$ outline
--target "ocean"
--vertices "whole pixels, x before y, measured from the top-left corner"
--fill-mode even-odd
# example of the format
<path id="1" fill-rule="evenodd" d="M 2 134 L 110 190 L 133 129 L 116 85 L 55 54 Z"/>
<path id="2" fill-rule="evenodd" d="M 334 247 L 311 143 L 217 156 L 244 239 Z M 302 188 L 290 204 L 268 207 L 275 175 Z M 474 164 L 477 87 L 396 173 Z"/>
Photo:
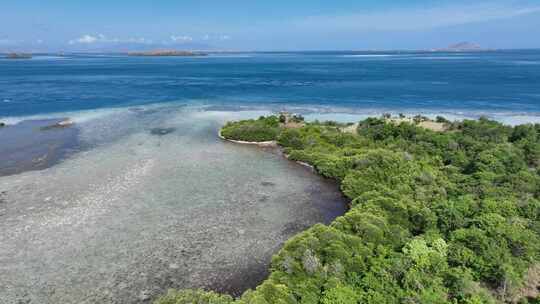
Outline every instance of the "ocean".
<path id="1" fill-rule="evenodd" d="M 335 182 L 322 178 L 310 169 L 284 158 L 279 149 L 245 146 L 223 141 L 216 134 L 225 121 L 256 117 L 283 110 L 301 113 L 308 119 L 352 121 L 386 112 L 434 116 L 441 114 L 451 119 L 472 118 L 484 115 L 508 124 L 540 121 L 540 50 L 464 53 L 419 53 L 407 52 L 373 53 L 335 52 L 211 54 L 207 57 L 131 57 L 112 55 L 35 56 L 29 60 L 0 60 L 0 121 L 8 124 L 0 129 L 0 285 L 0 302 L 8 304 L 23 303 L 149 303 L 170 288 L 203 288 L 239 295 L 248 288 L 254 288 L 266 277 L 271 258 L 287 239 L 317 223 L 327 224 L 347 210 L 347 202 Z M 55 124 L 68 118 L 75 124 L 60 128 Z"/>
<path id="2" fill-rule="evenodd" d="M 510 123 L 519 123 L 530 120 L 539 121 L 540 109 L 540 50 L 502 51 L 460 53 L 428 52 L 314 52 L 276 53 L 219 53 L 204 57 L 132 57 L 116 55 L 100 55 L 36 56 L 30 60 L 16 60 L 0 59 L 0 119 L 54 113 L 145 105 L 159 103 L 170 103 L 235 108 L 294 109 L 299 112 L 377 114 L 381 112 L 443 114 L 453 117 L 475 117 L 485 115 Z"/>

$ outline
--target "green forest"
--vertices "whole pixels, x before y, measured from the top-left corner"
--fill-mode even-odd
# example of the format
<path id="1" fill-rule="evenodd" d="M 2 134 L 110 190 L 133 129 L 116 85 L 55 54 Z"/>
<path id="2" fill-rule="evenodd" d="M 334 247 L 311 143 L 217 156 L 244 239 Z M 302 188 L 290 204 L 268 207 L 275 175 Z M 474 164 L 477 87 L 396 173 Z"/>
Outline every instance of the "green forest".
<path id="1" fill-rule="evenodd" d="M 239 299 L 201 290 L 171 291 L 155 303 L 161 304 L 200 303 L 279 304 L 416 303 L 539 303 L 540 263 L 540 124 L 529 124 L 512 127 L 484 118 L 454 122 L 438 119 L 446 124 L 445 132 L 430 131 L 413 122 L 397 123 L 386 118 L 369 118 L 353 126 L 332 122 L 303 123 L 300 127 L 288 128 L 277 115 L 257 119 L 228 123 L 222 130 L 221 135 L 229 139 L 256 141 L 276 140 L 290 160 L 310 163 L 320 175 L 339 181 L 342 192 L 350 199 L 350 210 L 329 225 L 318 224 L 288 240 L 271 261 L 271 275 L 254 290 L 248 290 Z"/>

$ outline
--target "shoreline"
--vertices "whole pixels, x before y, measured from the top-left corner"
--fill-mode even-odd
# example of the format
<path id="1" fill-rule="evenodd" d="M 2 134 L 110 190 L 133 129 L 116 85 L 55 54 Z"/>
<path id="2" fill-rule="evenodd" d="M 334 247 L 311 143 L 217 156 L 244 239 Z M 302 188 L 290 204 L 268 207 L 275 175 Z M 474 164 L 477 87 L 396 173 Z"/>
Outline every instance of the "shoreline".
<path id="1" fill-rule="evenodd" d="M 221 133 L 221 127 L 218 133 L 218 137 L 223 140 L 226 141 L 237 144 L 249 145 L 269 148 L 267 147 L 273 148 L 277 148 L 279 149 L 281 154 L 284 158 L 288 160 L 296 163 L 300 165 L 308 168 L 316 172 L 316 171 L 315 167 L 305 162 L 299 161 L 290 160 L 289 155 L 283 152 L 283 150 L 281 146 L 275 141 L 256 142 L 244 141 L 234 140 L 225 138 Z"/>
<path id="2" fill-rule="evenodd" d="M 418 120 L 427 121 L 420 116 L 414 118 L 416 126 L 406 130 L 400 120 L 378 119 L 360 121 L 356 136 L 339 141 L 344 130 L 338 124 L 318 123 L 302 132 L 287 132 L 275 125 L 276 115 L 255 119 L 228 123 L 220 130 L 226 130 L 233 138 L 258 139 L 279 139 L 283 151 L 290 152 L 294 158 L 316 164 L 331 162 L 328 166 L 319 166 L 320 172 L 331 179 L 343 181 L 341 190 L 355 205 L 328 226 L 317 226 L 301 232 L 287 243 L 272 260 L 271 275 L 252 292 L 233 302 L 248 302 L 260 298 L 271 302 L 275 294 L 266 292 L 265 288 L 284 288 L 282 299 L 305 295 L 312 296 L 312 290 L 299 285 L 313 278 L 321 288 L 320 302 L 336 299 L 327 297 L 326 291 L 335 291 L 334 282 L 341 282 L 344 271 L 340 270 L 328 276 L 328 269 L 337 263 L 354 267 L 352 273 L 360 275 L 371 266 L 361 268 L 352 263 L 361 255 L 367 260 L 375 255 L 374 269 L 366 272 L 376 275 L 380 274 L 381 258 L 392 260 L 383 268 L 392 273 L 396 266 L 410 263 L 412 248 L 421 242 L 424 249 L 438 251 L 440 265 L 447 265 L 442 273 L 427 269 L 426 275 L 439 279 L 432 284 L 438 288 L 439 299 L 459 301 L 451 289 L 446 289 L 448 272 L 467 270 L 480 276 L 470 279 L 471 284 L 485 284 L 484 288 L 468 296 L 472 299 L 484 299 L 488 302 L 505 302 L 508 295 L 520 302 L 537 298 L 538 292 L 525 290 L 520 283 L 529 284 L 531 274 L 538 266 L 534 255 L 520 257 L 523 267 L 514 269 L 520 277 L 515 285 L 502 293 L 496 286 L 488 285 L 490 281 L 506 279 L 495 276 L 482 276 L 501 265 L 496 261 L 479 270 L 467 264 L 452 264 L 454 256 L 448 255 L 446 250 L 463 246 L 481 259 L 493 258 L 488 254 L 467 243 L 470 235 L 455 239 L 454 233 L 477 230 L 485 235 L 487 241 L 500 242 L 495 235 L 490 237 L 491 226 L 466 228 L 448 225 L 447 214 L 439 209 L 455 210 L 453 203 L 466 197 L 468 205 L 480 204 L 486 199 L 485 194 L 510 200 L 518 211 L 521 206 L 516 198 L 527 194 L 532 198 L 539 196 L 534 187 L 537 181 L 532 177 L 527 181 L 531 188 L 511 184 L 511 175 L 538 171 L 539 157 L 522 146 L 522 139 L 533 144 L 538 144 L 538 125 L 525 125 L 509 128 L 503 124 L 485 118 L 474 121 L 466 121 L 445 126 L 445 118 L 437 118 L 436 125 L 419 125 Z M 483 168 L 469 172 L 465 171 L 470 165 L 477 166 L 485 160 L 476 157 L 478 146 L 488 151 L 491 158 L 502 159 L 510 156 L 490 150 L 493 144 L 512 147 L 521 153 L 514 163 L 503 166 L 510 172 L 501 173 L 499 168 Z M 464 221 L 495 215 L 503 219 L 506 214 L 507 206 L 497 208 L 483 207 L 471 214 L 459 214 Z M 406 292 L 419 292 L 415 299 L 424 300 L 423 289 L 415 290 L 402 281 L 400 273 L 385 279 L 391 282 L 400 282 L 396 290 L 404 291 L 388 298 L 400 302 Z M 456 149 L 444 164 L 440 160 L 448 154 L 447 142 L 466 143 L 474 142 L 471 148 Z M 359 287 L 356 280 L 344 284 L 352 295 L 343 302 L 362 301 L 360 295 L 353 299 L 353 294 Z M 492 179 L 491 175 L 476 177 L 476 173 L 488 173 L 509 178 L 504 184 Z M 416 226 L 418 222 L 416 214 L 421 218 L 433 217 L 434 225 Z M 503 243 L 494 249 L 511 257 L 514 250 Z M 534 214 L 515 211 L 515 218 L 534 221 Z M 356 244 L 362 244 L 367 248 L 384 248 L 389 250 L 357 252 Z M 386 286 L 360 287 L 382 293 L 387 292 Z M 534 240 L 534 226 L 522 228 L 524 233 Z M 416 260 L 405 271 L 417 275 Z M 474 191 L 469 189 L 484 181 L 483 191 Z M 448 164 L 456 166 L 460 173 L 446 171 Z M 431 240 L 433 230 L 447 233 L 437 235 L 438 239 Z M 534 248 L 534 241 L 523 243 L 524 248 Z M 228 141 L 256 145 L 259 143 L 224 139 Z M 177 300 L 188 299 L 189 295 L 178 294 Z M 487 131 L 500 137 L 484 138 Z M 296 261 L 304 268 L 297 269 L 290 265 Z M 428 153 L 418 147 L 434 146 Z M 382 124 L 387 134 L 379 136 Z M 306 256 L 312 257 L 315 262 L 306 263 Z M 505 231 L 505 226 L 497 226 L 498 231 Z M 446 191 L 462 187 L 454 193 Z M 398 235 L 389 241 L 388 235 Z M 311 134 L 324 134 L 319 138 Z M 402 205 L 403 201 L 415 203 Z M 387 189 L 397 189 L 393 193 Z M 497 189 L 505 189 L 504 194 Z M 433 205 L 434 200 L 441 202 Z M 213 295 L 209 292 L 201 295 Z"/>
<path id="3" fill-rule="evenodd" d="M 220 130 L 218 132 L 218 137 L 225 141 L 226 141 L 239 144 L 253 145 L 263 147 L 279 147 L 279 146 L 276 141 L 255 142 L 234 140 L 225 138 L 221 133 L 221 127 Z"/>
<path id="4" fill-rule="evenodd" d="M 210 285 L 208 290 L 224 294 L 230 295 L 236 298 L 241 296 L 246 290 L 254 289 L 267 279 L 271 272 L 268 268 L 261 269 L 261 267 L 251 267 L 243 271 L 247 272 L 249 277 L 258 279 L 258 283 L 252 284 L 253 281 L 246 281 L 241 274 L 236 274 L 232 275 L 232 279 L 233 283 L 229 284 L 219 283 Z M 342 214 L 334 216 L 330 222 L 333 222 L 337 217 L 342 216 L 350 210 L 351 206 L 351 201 L 344 195 L 339 186 L 339 184 L 335 179 L 326 178 L 316 171 L 315 167 L 305 162 L 292 160 L 290 159 L 288 154 L 285 153 L 283 147 L 278 144 L 277 141 L 253 142 L 228 139 L 221 134 L 221 127 L 217 133 L 217 135 L 221 140 L 235 144 L 260 147 L 261 148 L 273 148 L 288 161 L 309 169 L 316 177 L 321 178 L 336 185 L 337 188 L 343 199 L 344 205 L 344 209 Z M 311 227 L 306 227 L 298 232 L 297 233 L 301 233 Z M 283 245 L 278 247 L 278 251 L 282 249 Z"/>

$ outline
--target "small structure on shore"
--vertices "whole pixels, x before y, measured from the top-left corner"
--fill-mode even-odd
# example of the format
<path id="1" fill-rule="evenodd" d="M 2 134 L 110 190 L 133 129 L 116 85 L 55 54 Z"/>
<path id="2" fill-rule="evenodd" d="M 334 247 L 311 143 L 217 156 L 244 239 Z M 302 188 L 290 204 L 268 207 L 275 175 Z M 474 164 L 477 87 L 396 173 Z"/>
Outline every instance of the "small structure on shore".
<path id="1" fill-rule="evenodd" d="M 296 128 L 300 127 L 304 125 L 304 119 L 303 115 L 290 113 L 290 112 L 283 111 L 279 113 L 279 121 L 287 128 Z"/>

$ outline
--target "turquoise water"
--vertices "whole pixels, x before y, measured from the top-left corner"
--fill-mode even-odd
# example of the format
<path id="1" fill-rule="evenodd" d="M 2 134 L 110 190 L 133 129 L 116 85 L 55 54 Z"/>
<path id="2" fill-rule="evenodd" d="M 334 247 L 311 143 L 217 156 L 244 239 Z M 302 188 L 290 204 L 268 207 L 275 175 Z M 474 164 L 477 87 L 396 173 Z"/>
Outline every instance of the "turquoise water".
<path id="1" fill-rule="evenodd" d="M 422 113 L 428 115 L 444 114 L 450 118 L 489 116 L 507 123 L 540 121 L 540 51 L 513 51 L 480 53 L 284 53 L 217 55 L 202 58 L 160 58 L 83 55 L 63 57 L 41 56 L 19 61 L 0 59 L 0 120 L 9 125 L 0 129 L 0 284 L 0 302 L 9 304 L 28 303 L 52 304 L 65 303 L 149 303 L 169 288 L 206 288 L 238 295 L 248 288 L 254 288 L 265 278 L 271 258 L 287 239 L 317 223 L 328 223 L 345 212 L 346 202 L 336 184 L 317 175 L 309 169 L 284 158 L 278 150 L 233 144 L 219 139 L 217 132 L 226 121 L 256 117 L 283 109 L 301 112 L 308 119 L 353 121 L 365 116 L 389 112 Z M 69 118 L 75 123 L 68 128 L 42 128 L 52 122 Z"/>
<path id="2" fill-rule="evenodd" d="M 363 53 L 355 52 L 265 53 L 213 54 L 207 57 L 182 58 L 158 57 L 153 58 L 110 55 L 81 55 L 61 57 L 49 56 L 36 56 L 30 61 L 0 59 L 0 118 L 62 112 L 169 102 L 217 106 L 267 107 L 271 109 L 294 108 L 304 112 L 315 111 L 356 113 L 407 112 L 443 113 L 461 115 L 523 116 L 534 117 L 540 115 L 540 50 L 460 53 L 416 52 Z"/>

